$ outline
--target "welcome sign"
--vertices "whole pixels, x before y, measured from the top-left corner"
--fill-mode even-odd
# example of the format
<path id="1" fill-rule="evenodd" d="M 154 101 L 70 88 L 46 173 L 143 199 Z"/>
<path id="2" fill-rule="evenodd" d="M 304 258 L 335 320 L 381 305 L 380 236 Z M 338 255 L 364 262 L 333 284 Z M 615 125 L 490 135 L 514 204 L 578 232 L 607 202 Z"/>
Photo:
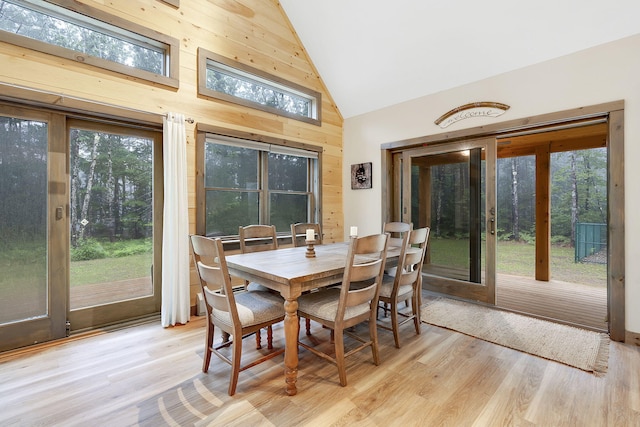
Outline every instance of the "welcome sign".
<path id="1" fill-rule="evenodd" d="M 466 119 L 476 117 L 496 117 L 503 114 L 511 107 L 505 104 L 494 102 L 478 102 L 474 103 L 470 103 L 456 108 L 446 113 L 436 120 L 434 123 L 442 128 L 445 128 L 456 122 Z"/>

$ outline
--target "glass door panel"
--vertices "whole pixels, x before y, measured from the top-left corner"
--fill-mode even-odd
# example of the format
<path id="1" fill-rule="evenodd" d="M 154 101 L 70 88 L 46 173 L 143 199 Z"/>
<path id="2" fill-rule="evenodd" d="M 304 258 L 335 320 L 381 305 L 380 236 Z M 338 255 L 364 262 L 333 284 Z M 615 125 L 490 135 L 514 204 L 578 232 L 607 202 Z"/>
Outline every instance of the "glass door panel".
<path id="1" fill-rule="evenodd" d="M 0 117 L 0 198 L 4 201 L 0 207 L 0 285 L 0 323 L 16 322 L 48 316 L 47 253 L 47 197 L 48 123 L 44 122 L 6 117 Z"/>
<path id="2" fill-rule="evenodd" d="M 70 165 L 70 270 L 69 297 L 71 326 L 73 330 L 89 327 L 147 314 L 156 311 L 159 294 L 153 283 L 154 249 L 154 161 L 156 134 L 87 122 L 71 121 L 69 129 Z"/>
<path id="3" fill-rule="evenodd" d="M 63 278 L 56 266 L 64 263 L 64 254 L 51 251 L 51 242 L 56 243 L 59 231 L 63 229 L 65 214 L 56 183 L 64 179 L 64 158 L 61 167 L 54 151 L 60 141 L 53 141 L 51 123 L 57 116 L 24 109 L 0 106 L 0 198 L 3 202 L 0 206 L 0 308 L 0 351 L 16 348 L 65 336 L 64 300 L 60 294 L 65 290 L 59 278 Z"/>
<path id="4" fill-rule="evenodd" d="M 422 271 L 428 276 L 424 282 L 427 289 L 471 299 L 494 303 L 495 281 L 495 174 L 495 143 L 491 140 L 449 144 L 445 146 L 423 148 L 405 153 L 403 163 L 410 166 L 407 170 L 403 170 L 404 182 L 411 182 L 402 186 L 405 193 L 410 187 L 410 197 L 403 196 L 405 206 L 410 206 L 410 217 L 404 220 L 413 222 L 414 227 L 431 227 L 429 248 Z"/>

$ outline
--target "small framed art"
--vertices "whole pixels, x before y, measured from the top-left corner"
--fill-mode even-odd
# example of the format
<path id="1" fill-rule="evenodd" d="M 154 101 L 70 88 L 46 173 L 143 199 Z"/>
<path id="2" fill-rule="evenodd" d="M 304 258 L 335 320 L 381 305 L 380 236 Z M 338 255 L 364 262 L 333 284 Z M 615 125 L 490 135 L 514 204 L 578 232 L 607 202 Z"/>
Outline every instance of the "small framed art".
<path id="1" fill-rule="evenodd" d="M 356 164 L 351 165 L 351 189 L 368 189 L 372 188 L 372 162 Z"/>

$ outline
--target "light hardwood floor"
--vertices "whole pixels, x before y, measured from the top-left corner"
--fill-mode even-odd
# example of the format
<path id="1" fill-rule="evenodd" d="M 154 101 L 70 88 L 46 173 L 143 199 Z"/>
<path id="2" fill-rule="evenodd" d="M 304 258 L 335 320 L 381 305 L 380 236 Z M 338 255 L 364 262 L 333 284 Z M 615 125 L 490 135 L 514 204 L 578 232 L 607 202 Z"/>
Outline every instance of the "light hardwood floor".
<path id="1" fill-rule="evenodd" d="M 0 354 L 0 426 L 131 426 L 203 426 L 228 425 L 251 426 L 325 426 L 330 425 L 397 426 L 640 426 L 640 347 L 611 342 L 608 373 L 601 377 L 573 368 L 469 337 L 459 333 L 424 324 L 421 336 L 415 336 L 409 323 L 402 328 L 402 350 L 395 349 L 391 332 L 379 330 L 382 363 L 375 367 L 369 352 L 360 352 L 347 360 L 348 387 L 339 387 L 337 368 L 301 349 L 297 396 L 288 397 L 284 392 L 282 356 L 241 373 L 236 396 L 230 398 L 226 393 L 230 368 L 214 358 L 208 375 L 201 372 L 205 328 L 204 319 L 195 317 L 186 326 L 163 329 L 157 320 L 126 328 L 83 336 L 26 350 Z M 325 345 L 330 333 L 313 323 L 314 337 Z M 274 329 L 274 345 L 283 346 L 282 328 Z M 252 354 L 254 340 L 245 340 L 246 356 Z"/>

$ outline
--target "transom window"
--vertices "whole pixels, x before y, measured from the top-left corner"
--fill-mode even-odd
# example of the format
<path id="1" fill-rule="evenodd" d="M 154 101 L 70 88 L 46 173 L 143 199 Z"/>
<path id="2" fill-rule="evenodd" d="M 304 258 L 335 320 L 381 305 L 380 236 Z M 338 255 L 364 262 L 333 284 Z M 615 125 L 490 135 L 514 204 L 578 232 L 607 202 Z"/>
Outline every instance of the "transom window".
<path id="1" fill-rule="evenodd" d="M 149 37 L 150 30 L 122 20 L 93 8 L 83 6 L 83 12 L 89 11 L 91 17 L 73 10 L 40 0 L 0 0 L 0 40 L 119 72 L 175 86 L 177 85 L 177 77 L 172 71 L 177 69 L 172 63 L 172 59 L 178 61 L 170 55 L 173 49 L 177 50 L 177 40 L 166 37 Z M 113 21 L 123 25 L 114 25 Z"/>
<path id="2" fill-rule="evenodd" d="M 199 90 L 200 94 L 258 109 L 319 125 L 320 121 L 320 108 L 321 94 L 277 77 L 205 50 L 199 48 Z"/>
<path id="3" fill-rule="evenodd" d="M 317 152 L 251 141 L 223 137 L 216 135 L 207 135 L 205 141 L 204 156 L 205 230 L 206 236 L 229 236 L 237 235 L 239 226 L 254 224 L 274 224 L 278 232 L 287 233 L 290 229 L 290 224 L 298 222 L 315 222 L 317 217 L 318 159 Z"/>

